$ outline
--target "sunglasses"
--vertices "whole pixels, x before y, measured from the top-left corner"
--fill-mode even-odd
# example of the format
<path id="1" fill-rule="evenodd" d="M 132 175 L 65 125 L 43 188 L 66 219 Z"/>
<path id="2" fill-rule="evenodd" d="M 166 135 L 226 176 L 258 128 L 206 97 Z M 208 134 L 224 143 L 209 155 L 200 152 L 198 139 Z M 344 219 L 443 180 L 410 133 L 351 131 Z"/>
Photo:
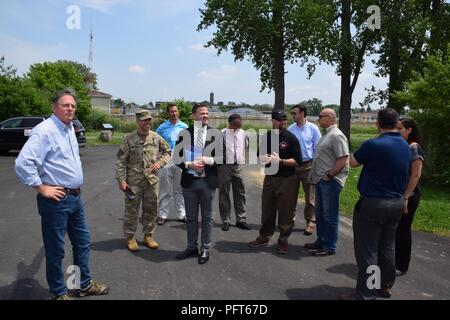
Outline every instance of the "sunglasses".
<path id="1" fill-rule="evenodd" d="M 322 119 L 324 117 L 330 117 L 330 115 L 319 115 L 319 119 Z"/>

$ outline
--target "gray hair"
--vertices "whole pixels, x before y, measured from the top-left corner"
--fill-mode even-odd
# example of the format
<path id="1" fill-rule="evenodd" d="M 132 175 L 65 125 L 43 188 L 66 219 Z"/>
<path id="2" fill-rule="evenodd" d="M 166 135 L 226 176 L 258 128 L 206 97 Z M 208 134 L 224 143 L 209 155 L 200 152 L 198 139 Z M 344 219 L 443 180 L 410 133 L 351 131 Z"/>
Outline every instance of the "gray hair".
<path id="1" fill-rule="evenodd" d="M 53 104 L 57 104 L 58 102 L 63 96 L 68 95 L 72 96 L 74 99 L 76 103 L 77 101 L 77 99 L 75 91 L 71 88 L 65 88 L 65 89 L 57 91 L 53 97 L 52 96 L 52 100 L 51 100 Z"/>

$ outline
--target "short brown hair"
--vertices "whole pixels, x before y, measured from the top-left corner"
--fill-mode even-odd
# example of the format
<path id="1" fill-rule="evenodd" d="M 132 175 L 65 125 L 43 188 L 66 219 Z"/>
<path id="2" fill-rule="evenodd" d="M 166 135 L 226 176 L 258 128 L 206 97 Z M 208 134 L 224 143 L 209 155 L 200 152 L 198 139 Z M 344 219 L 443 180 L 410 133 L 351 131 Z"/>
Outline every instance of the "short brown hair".
<path id="1" fill-rule="evenodd" d="M 305 104 L 301 103 L 295 105 L 290 109 L 292 110 L 296 108 L 297 108 L 301 111 L 299 112 L 304 112 L 304 115 L 306 118 L 307 114 L 307 108 Z"/>
<path id="2" fill-rule="evenodd" d="M 169 102 L 168 104 L 167 102 L 166 111 L 168 114 L 169 112 L 169 110 L 173 107 L 177 107 L 177 105 L 173 102 Z"/>
<path id="3" fill-rule="evenodd" d="M 198 109 L 204 107 L 208 108 L 208 106 L 204 103 L 195 103 L 192 108 L 192 114 L 196 112 L 197 110 Z"/>

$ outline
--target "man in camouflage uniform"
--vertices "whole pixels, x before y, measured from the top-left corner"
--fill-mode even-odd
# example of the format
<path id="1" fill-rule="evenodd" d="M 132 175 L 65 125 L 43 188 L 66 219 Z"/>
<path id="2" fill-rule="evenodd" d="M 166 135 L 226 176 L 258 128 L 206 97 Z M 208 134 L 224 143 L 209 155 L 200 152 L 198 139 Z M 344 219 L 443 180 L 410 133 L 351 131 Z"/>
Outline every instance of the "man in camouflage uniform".
<path id="1" fill-rule="evenodd" d="M 134 236 L 138 225 L 139 209 L 142 201 L 142 220 L 144 236 L 143 244 L 152 249 L 158 249 L 158 244 L 153 238 L 153 234 L 155 227 L 155 222 L 157 215 L 157 171 L 167 163 L 171 158 L 170 148 L 166 141 L 158 134 L 150 130 L 151 126 L 151 116 L 149 111 L 145 110 L 140 110 L 136 112 L 137 130 L 126 135 L 123 139 L 117 154 L 116 169 L 116 178 L 118 181 L 120 190 L 125 192 L 125 213 L 123 229 L 127 242 L 127 246 L 130 251 L 134 252 L 139 250 L 138 244 Z"/>

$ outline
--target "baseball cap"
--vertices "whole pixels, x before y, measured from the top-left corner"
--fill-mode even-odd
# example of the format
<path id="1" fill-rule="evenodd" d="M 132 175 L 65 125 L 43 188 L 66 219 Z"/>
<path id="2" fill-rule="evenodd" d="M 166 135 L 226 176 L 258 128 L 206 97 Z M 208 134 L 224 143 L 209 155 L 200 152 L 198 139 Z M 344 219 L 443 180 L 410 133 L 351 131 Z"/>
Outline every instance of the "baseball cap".
<path id="1" fill-rule="evenodd" d="M 287 119 L 287 117 L 284 111 L 278 110 L 273 110 L 272 113 L 272 119 L 278 120 L 282 120 Z"/>
<path id="2" fill-rule="evenodd" d="M 147 110 L 137 110 L 136 113 L 136 119 L 141 120 L 152 119 L 150 112 Z"/>

